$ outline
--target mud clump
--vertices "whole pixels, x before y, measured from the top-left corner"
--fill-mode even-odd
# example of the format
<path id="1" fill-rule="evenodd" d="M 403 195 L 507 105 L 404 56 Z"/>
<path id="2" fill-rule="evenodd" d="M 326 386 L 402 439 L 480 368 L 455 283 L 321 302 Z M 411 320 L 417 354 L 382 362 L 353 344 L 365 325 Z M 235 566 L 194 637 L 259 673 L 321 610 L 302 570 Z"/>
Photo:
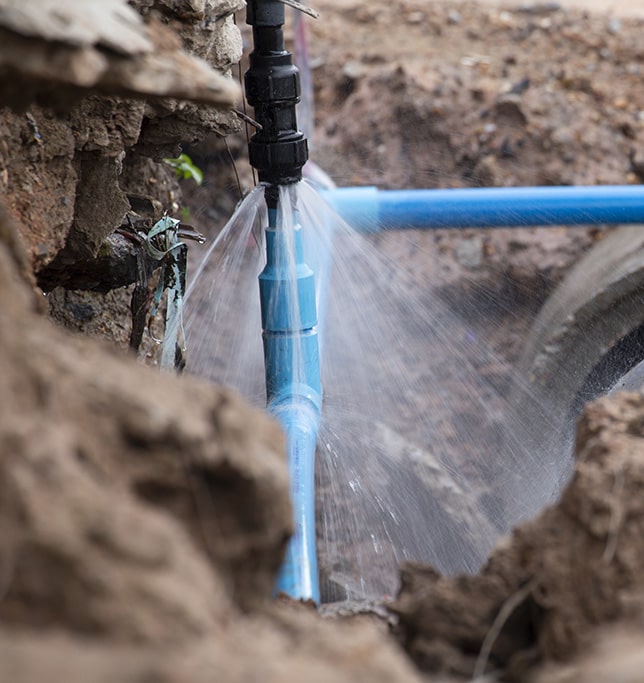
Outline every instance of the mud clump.
<path id="1" fill-rule="evenodd" d="M 400 617 L 400 638 L 421 669 L 431 672 L 445 671 L 467 677 L 489 670 L 503 670 L 507 680 L 523 680 L 527 670 L 543 662 L 563 662 L 579 654 L 597 638 L 598 627 L 641 615 L 644 584 L 640 566 L 644 558 L 644 510 L 638 493 L 644 483 L 643 432 L 644 395 L 626 394 L 600 400 L 588 407 L 578 429 L 576 471 L 560 502 L 514 532 L 511 538 L 494 552 L 479 576 L 450 578 L 438 576 L 432 569 L 410 564 L 403 569 L 401 593 L 392 608 Z"/>

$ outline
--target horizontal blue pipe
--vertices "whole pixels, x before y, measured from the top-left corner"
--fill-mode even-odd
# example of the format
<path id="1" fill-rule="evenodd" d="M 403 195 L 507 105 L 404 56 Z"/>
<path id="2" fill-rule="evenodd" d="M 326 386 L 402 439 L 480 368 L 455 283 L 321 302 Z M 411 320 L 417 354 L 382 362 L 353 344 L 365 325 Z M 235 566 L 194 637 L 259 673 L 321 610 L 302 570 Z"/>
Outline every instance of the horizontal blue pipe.
<path id="1" fill-rule="evenodd" d="M 322 193 L 327 202 L 354 228 L 365 231 L 408 228 L 444 228 L 540 226 L 644 223 L 644 185 L 610 186 L 599 186 L 483 188 L 459 189 L 404 190 L 379 190 L 374 187 L 355 187 L 326 190 Z"/>

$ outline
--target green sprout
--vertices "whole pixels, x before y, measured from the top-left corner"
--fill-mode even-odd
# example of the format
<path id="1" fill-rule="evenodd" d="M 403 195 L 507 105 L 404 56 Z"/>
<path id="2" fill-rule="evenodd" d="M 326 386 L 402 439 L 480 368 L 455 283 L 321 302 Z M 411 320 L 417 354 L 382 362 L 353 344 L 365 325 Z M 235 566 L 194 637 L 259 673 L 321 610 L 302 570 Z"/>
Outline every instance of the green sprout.
<path id="1" fill-rule="evenodd" d="M 171 167 L 173 168 L 178 178 L 183 179 L 193 179 L 197 185 L 201 185 L 203 181 L 203 172 L 196 166 L 188 155 L 183 152 L 178 158 L 164 158 L 163 161 Z"/>

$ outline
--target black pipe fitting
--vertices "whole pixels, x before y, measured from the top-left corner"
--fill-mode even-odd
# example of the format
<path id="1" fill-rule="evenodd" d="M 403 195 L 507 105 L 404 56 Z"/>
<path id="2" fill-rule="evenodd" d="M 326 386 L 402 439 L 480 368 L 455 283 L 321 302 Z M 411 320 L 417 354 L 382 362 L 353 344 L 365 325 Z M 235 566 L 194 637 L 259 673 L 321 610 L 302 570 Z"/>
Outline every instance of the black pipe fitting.
<path id="1" fill-rule="evenodd" d="M 254 118 L 261 126 L 249 141 L 249 156 L 251 165 L 258 171 L 259 180 L 270 185 L 282 185 L 298 182 L 302 177 L 302 168 L 308 159 L 307 140 L 297 127 L 296 106 L 300 99 L 299 71 L 292 61 L 292 55 L 285 47 L 282 28 L 285 18 L 284 5 L 278 0 L 247 0 L 247 23 L 253 26 L 254 49 L 250 56 L 250 67 L 245 75 L 246 100 L 254 109 Z M 267 192 L 267 199 L 276 194 Z"/>

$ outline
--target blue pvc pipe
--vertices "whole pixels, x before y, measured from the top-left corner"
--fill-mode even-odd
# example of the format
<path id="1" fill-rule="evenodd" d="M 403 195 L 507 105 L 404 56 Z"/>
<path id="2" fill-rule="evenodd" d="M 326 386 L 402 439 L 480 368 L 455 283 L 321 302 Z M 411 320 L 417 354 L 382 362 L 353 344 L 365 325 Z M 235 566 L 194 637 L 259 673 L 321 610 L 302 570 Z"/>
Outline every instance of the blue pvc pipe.
<path id="1" fill-rule="evenodd" d="M 315 455 L 320 416 L 319 410 L 310 402 L 297 400 L 287 403 L 269 406 L 269 411 L 281 425 L 286 435 L 291 502 L 293 508 L 294 532 L 289 541 L 284 559 L 277 578 L 276 592 L 283 592 L 297 599 L 311 599 L 319 604 L 320 596 L 315 527 Z"/>
<path id="2" fill-rule="evenodd" d="M 266 230 L 267 265 L 259 276 L 268 410 L 280 423 L 286 435 L 290 490 L 294 519 L 294 532 L 287 548 L 285 560 L 278 576 L 277 589 L 297 599 L 312 599 L 318 603 L 320 597 L 316 547 L 314 474 L 316 443 L 321 411 L 321 389 L 315 284 L 314 274 L 304 261 L 301 228 L 296 224 L 291 232 L 279 225 L 279 210 L 269 210 L 269 225 Z"/>
<path id="3" fill-rule="evenodd" d="M 607 186 L 533 187 L 410 190 L 383 191 L 373 187 L 336 188 L 322 193 L 327 202 L 356 230 L 377 231 L 385 229 L 418 228 L 510 227 L 527 226 L 578 225 L 644 223 L 644 185 Z"/>

